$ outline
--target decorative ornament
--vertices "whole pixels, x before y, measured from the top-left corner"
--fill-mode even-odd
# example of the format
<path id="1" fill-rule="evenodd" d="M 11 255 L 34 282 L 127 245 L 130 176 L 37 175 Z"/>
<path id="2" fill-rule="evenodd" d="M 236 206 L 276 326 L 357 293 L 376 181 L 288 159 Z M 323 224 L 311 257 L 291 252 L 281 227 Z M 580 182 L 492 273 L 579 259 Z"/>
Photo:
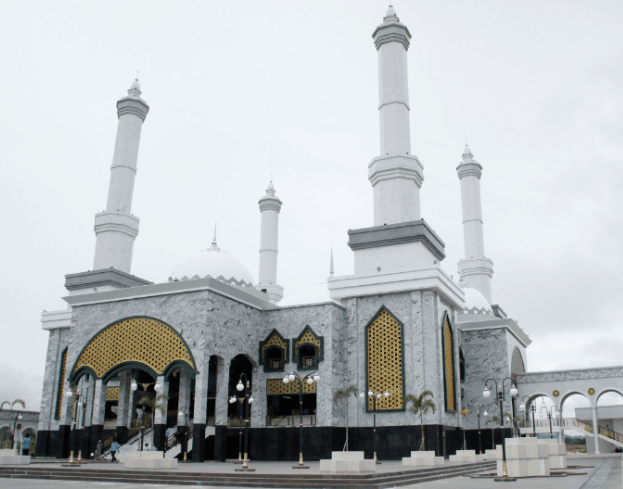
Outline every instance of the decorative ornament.
<path id="1" fill-rule="evenodd" d="M 553 396 L 556 397 L 560 396 L 559 395 L 559 391 L 558 390 L 554 390 L 553 392 Z"/>
<path id="2" fill-rule="evenodd" d="M 594 395 L 595 394 L 595 390 L 594 388 L 590 388 L 589 387 L 588 392 L 590 395 Z"/>
<path id="3" fill-rule="evenodd" d="M 17 429 L 22 429 L 22 424 L 17 424 Z"/>

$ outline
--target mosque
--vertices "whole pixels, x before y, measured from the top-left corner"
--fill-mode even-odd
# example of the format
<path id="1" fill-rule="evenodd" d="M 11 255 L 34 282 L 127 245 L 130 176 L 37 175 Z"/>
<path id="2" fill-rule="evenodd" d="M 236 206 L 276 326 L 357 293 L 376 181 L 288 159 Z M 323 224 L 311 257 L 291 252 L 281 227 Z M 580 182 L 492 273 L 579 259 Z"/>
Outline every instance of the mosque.
<path id="1" fill-rule="evenodd" d="M 49 334 L 36 455 L 65 458 L 72 449 L 89 458 L 98 440 L 116 438 L 122 445 L 135 437 L 140 397 L 166 394 L 165 409 L 153 412 L 152 442 L 162 451 L 172 431 L 185 436 L 189 458 L 194 462 L 238 457 L 240 383 L 248 385 L 253 399 L 248 420 L 248 450 L 251 460 L 298 460 L 299 424 L 303 424 L 303 450 L 306 461 L 330 457 L 330 451 L 343 449 L 348 418 L 350 450 L 364 450 L 369 458 L 375 446 L 379 459 L 397 459 L 419 448 L 423 434 L 418 420 L 407 408 L 404 397 L 431 390 L 437 410 L 424 416 L 426 448 L 447 455 L 461 448 L 463 425 L 473 439 L 480 405 L 496 413 L 496 400 L 482 398 L 484 381 L 523 374 L 529 338 L 492 298 L 493 261 L 485 256 L 480 189 L 483 168 L 466 145 L 456 170 L 461 186 L 465 257 L 458 263 L 459 283 L 441 267 L 445 245 L 432 224 L 421 218 L 419 191 L 424 181 L 423 164 L 411 150 L 407 63 L 411 34 L 391 6 L 372 36 L 378 55 L 379 83 L 380 153 L 368 163 L 368 176 L 374 192 L 374 226 L 348 231 L 348 243 L 354 254 L 354 275 L 335 276 L 332 265 L 327 281 L 296 294 L 286 295 L 278 279 L 278 224 L 282 203 L 272 182 L 258 201 L 261 219 L 260 262 L 257 280 L 242 262 L 218 246 L 216 232 L 211 246 L 178 265 L 164 282 L 154 283 L 131 274 L 133 248 L 140 222 L 131 210 L 141 131 L 149 112 L 137 79 L 117 105 L 118 123 L 106 210 L 95 215 L 96 246 L 92 270 L 66 275 L 66 310 L 42 313 L 42 327 Z M 364 396 L 351 397 L 349 403 L 333 401 L 334 392 L 354 384 Z M 472 412 L 462 419 L 463 408 Z M 511 411 L 510 398 L 503 409 Z"/>

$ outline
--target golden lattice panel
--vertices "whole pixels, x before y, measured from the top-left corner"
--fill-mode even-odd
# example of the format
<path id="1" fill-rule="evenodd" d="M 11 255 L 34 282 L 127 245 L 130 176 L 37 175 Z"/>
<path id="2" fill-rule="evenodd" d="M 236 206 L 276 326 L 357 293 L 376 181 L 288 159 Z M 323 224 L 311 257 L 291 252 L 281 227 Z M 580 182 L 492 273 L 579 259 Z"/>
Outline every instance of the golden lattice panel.
<path id="1" fill-rule="evenodd" d="M 282 379 L 269 379 L 267 382 L 267 395 L 298 395 L 300 391 L 298 380 L 291 381 L 287 384 L 284 383 Z M 304 381 L 303 384 L 303 394 L 316 394 L 316 387 L 317 383 L 315 382 L 311 385 Z"/>
<path id="2" fill-rule="evenodd" d="M 141 318 L 132 318 L 117 323 L 101 331 L 85 348 L 78 359 L 74 368 L 74 372 L 83 367 L 91 367 L 99 379 L 115 366 L 125 362 L 136 362 L 144 364 L 151 368 L 158 374 L 163 374 L 166 367 L 174 361 L 179 360 L 186 362 L 194 369 L 191 355 L 181 338 L 170 327 L 153 319 Z"/>
<path id="3" fill-rule="evenodd" d="M 119 399 L 119 392 L 120 388 L 118 387 L 115 387 L 111 388 L 107 388 L 106 395 L 106 400 L 109 401 L 118 401 Z"/>
<path id="4" fill-rule="evenodd" d="M 261 362 L 264 363 L 264 355 L 266 349 L 272 346 L 276 346 L 280 347 L 284 349 L 284 358 L 287 358 L 288 354 L 287 347 L 288 345 L 286 341 L 280 337 L 280 336 L 275 330 L 268 339 L 262 343 L 261 355 L 262 354 Z"/>
<path id="5" fill-rule="evenodd" d="M 404 392 L 402 334 L 402 326 L 387 310 L 383 309 L 369 326 L 367 332 L 368 389 L 376 393 L 379 392 L 383 394 L 387 391 L 391 393 L 389 397 L 382 396 L 376 403 L 376 410 L 399 410 L 403 408 L 403 396 Z M 373 399 L 368 398 L 368 406 L 370 410 L 374 409 Z"/>
<path id="6" fill-rule="evenodd" d="M 308 343 L 317 346 L 318 350 L 317 354 L 318 358 L 322 358 L 321 345 L 321 340 L 313 334 L 310 328 L 306 328 L 304 334 L 295 342 L 294 346 L 294 350 L 295 360 L 298 360 L 298 347 L 303 344 Z"/>
<path id="7" fill-rule="evenodd" d="M 454 371 L 454 367 L 452 347 L 452 332 L 448 321 L 446 318 L 443 329 L 444 343 L 445 380 L 446 388 L 447 409 L 452 411 L 456 409 L 455 402 Z"/>
<path id="8" fill-rule="evenodd" d="M 59 382 L 59 389 L 57 395 L 56 418 L 60 420 L 62 409 L 62 404 L 64 393 L 65 378 L 66 372 L 67 353 L 67 349 L 65 349 L 62 354 L 61 363 L 61 368 Z"/>

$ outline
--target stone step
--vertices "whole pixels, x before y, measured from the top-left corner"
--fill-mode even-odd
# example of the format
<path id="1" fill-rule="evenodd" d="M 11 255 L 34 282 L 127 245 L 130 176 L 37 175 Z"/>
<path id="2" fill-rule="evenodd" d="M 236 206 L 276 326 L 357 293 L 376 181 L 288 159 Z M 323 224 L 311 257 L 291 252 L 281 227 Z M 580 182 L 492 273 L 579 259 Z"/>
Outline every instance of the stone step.
<path id="1" fill-rule="evenodd" d="M 339 489 L 352 489 L 364 487 L 372 489 L 382 489 L 396 486 L 468 475 L 492 469 L 495 464 L 483 463 L 415 470 L 355 475 L 325 474 L 250 474 L 194 472 L 148 471 L 64 468 L 8 467 L 0 468 L 0 478 L 38 479 L 99 482 L 116 482 L 154 484 L 231 486 L 265 488 L 278 488 Z"/>

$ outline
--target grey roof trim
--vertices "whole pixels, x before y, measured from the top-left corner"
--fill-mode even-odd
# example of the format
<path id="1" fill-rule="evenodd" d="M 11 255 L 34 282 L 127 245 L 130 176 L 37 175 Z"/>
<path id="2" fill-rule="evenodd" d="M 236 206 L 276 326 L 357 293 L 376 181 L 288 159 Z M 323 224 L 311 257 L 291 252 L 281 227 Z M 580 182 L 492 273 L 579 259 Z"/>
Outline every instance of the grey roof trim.
<path id="1" fill-rule="evenodd" d="M 277 306 L 261 298 L 262 293 L 251 288 L 247 291 L 212 278 L 180 281 L 148 285 L 138 288 L 129 288 L 112 291 L 64 297 L 63 298 L 69 305 L 76 306 L 119 301 L 173 294 L 204 290 L 209 290 L 257 309 L 262 310 L 278 309 Z"/>
<path id="2" fill-rule="evenodd" d="M 623 370 L 623 366 L 617 366 L 596 367 L 582 368 L 569 369 L 561 370 L 541 371 L 535 372 L 526 372 L 521 374 L 517 374 L 518 377 L 527 376 L 536 376 L 548 374 L 566 373 L 575 372 L 584 372 L 599 371 L 604 372 L 610 370 L 615 371 L 613 370 L 618 369 Z M 617 372 L 617 374 L 613 373 L 612 377 L 621 377 Z"/>
<path id="3" fill-rule="evenodd" d="M 144 286 L 153 284 L 154 283 L 146 280 L 116 269 L 112 268 L 102 269 L 65 275 L 65 287 L 68 291 L 109 285 L 120 288 L 128 288 Z"/>
<path id="4" fill-rule="evenodd" d="M 346 307 L 334 301 L 324 301 L 326 302 L 314 303 L 308 303 L 300 304 L 285 306 L 280 306 L 279 309 L 287 309 L 303 307 L 309 307 L 325 305 L 333 305 L 338 307 L 346 311 Z"/>
<path id="5" fill-rule="evenodd" d="M 504 319 L 498 319 L 478 321 L 462 322 L 457 322 L 456 325 L 461 331 L 471 331 L 491 329 L 504 328 L 508 329 L 524 347 L 526 347 L 533 342 L 528 336 L 516 323 L 513 319 L 509 318 Z"/>
<path id="6" fill-rule="evenodd" d="M 439 260 L 443 260 L 445 256 L 444 250 L 445 244 L 422 218 L 421 220 L 407 222 L 352 230 L 348 230 L 349 238 L 349 247 L 354 250 L 400 244 L 418 241 L 422 242 Z"/>

